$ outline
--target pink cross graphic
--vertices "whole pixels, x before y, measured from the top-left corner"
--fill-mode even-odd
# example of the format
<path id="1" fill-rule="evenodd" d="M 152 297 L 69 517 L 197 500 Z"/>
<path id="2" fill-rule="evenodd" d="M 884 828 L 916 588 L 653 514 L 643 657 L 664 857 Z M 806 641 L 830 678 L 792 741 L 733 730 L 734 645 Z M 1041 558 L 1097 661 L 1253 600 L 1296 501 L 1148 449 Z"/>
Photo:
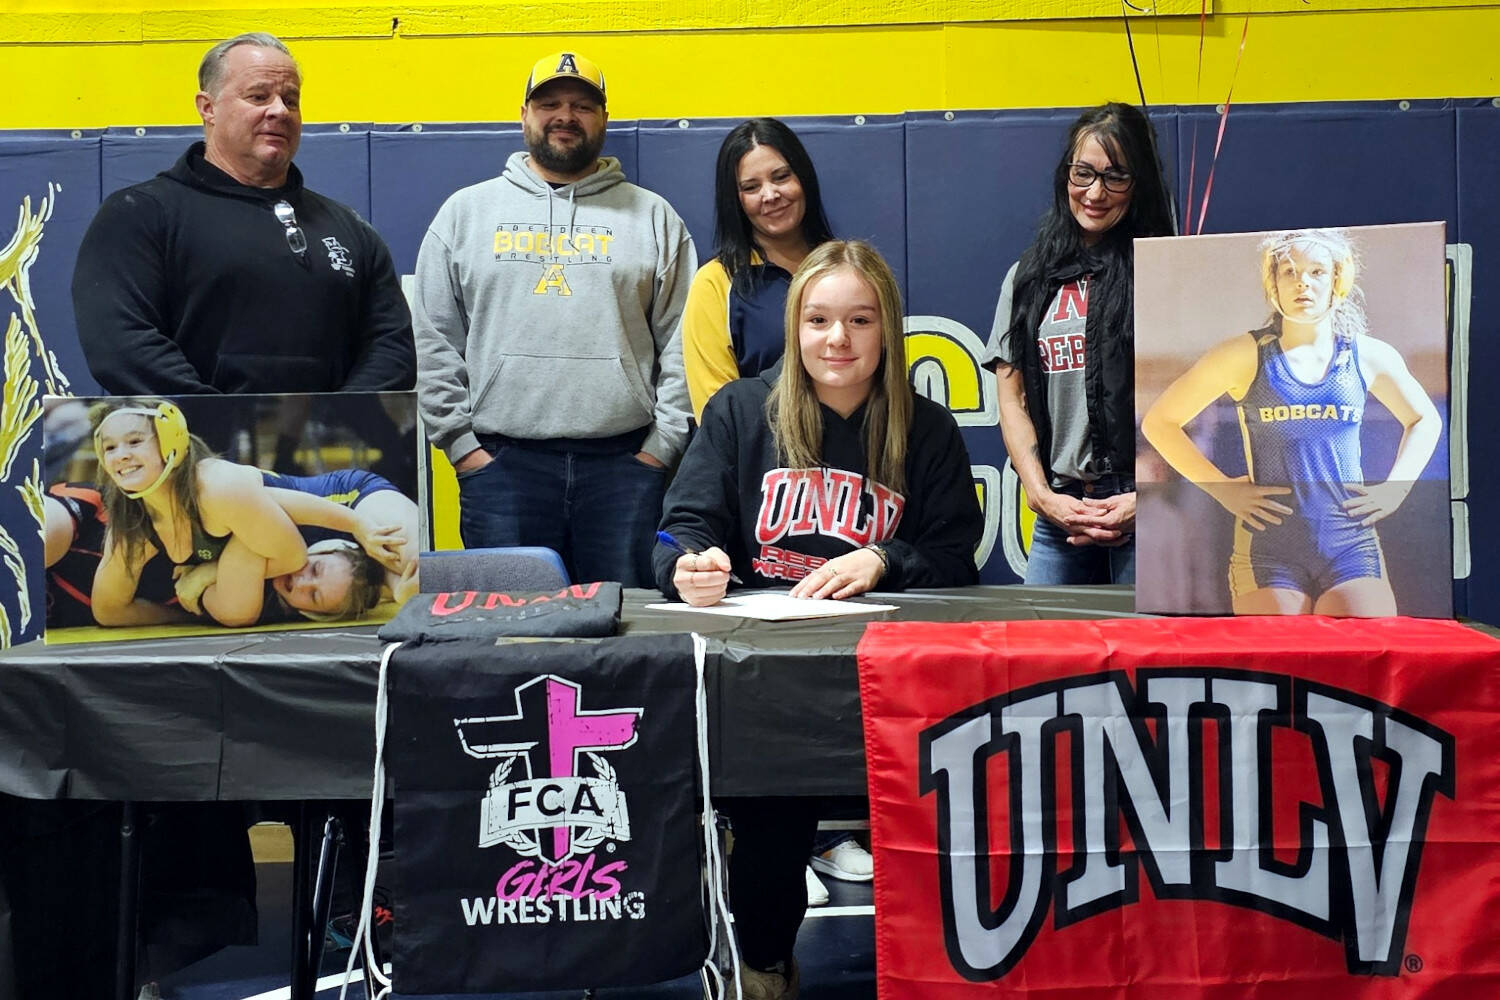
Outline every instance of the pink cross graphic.
<path id="1" fill-rule="evenodd" d="M 572 777 L 578 774 L 578 753 L 589 750 L 617 750 L 632 746 L 636 739 L 641 709 L 587 712 L 581 709 L 581 687 L 549 675 L 546 679 L 549 769 L 553 777 Z M 553 829 L 554 859 L 561 860 L 569 854 L 570 830 L 564 825 Z"/>

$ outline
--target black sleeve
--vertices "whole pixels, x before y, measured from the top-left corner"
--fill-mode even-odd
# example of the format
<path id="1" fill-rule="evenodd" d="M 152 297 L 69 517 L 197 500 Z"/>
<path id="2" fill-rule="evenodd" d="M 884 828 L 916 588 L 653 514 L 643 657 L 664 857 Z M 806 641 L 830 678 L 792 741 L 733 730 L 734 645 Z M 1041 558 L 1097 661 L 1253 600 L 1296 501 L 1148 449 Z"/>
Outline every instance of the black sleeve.
<path id="1" fill-rule="evenodd" d="M 732 541 L 739 529 L 738 518 L 739 502 L 736 471 L 739 446 L 737 430 L 729 404 L 729 394 L 722 390 L 710 400 L 704 412 L 702 425 L 692 438 L 665 497 L 661 527 L 689 550 L 697 552 L 717 545 L 732 555 L 734 549 Z M 672 581 L 679 554 L 658 542 L 653 552 L 653 571 L 659 589 L 674 601 L 679 596 Z M 745 579 L 745 569 L 737 566 L 734 570 Z"/>
<path id="2" fill-rule="evenodd" d="M 166 225 L 160 204 L 143 192 L 127 189 L 111 195 L 99 208 L 82 241 L 73 275 L 72 295 L 79 341 L 91 372 L 104 391 L 111 395 L 152 394 L 169 395 L 217 392 L 197 372 L 176 341 L 168 318 L 166 268 Z"/>
<path id="3" fill-rule="evenodd" d="M 410 313 L 387 246 L 373 228 L 356 216 L 352 222 L 362 230 L 363 241 L 367 248 L 357 332 L 360 342 L 353 364 L 342 388 L 346 391 L 378 391 L 409 390 L 415 388 L 416 360 Z"/>
<path id="4" fill-rule="evenodd" d="M 974 556 L 982 536 L 984 521 L 973 483 L 969 457 L 957 425 L 947 411 L 920 398 L 914 417 L 907 467 L 908 512 L 916 515 L 914 524 L 904 518 L 895 539 L 885 545 L 890 569 L 876 588 L 881 590 L 965 586 L 979 582 Z"/>

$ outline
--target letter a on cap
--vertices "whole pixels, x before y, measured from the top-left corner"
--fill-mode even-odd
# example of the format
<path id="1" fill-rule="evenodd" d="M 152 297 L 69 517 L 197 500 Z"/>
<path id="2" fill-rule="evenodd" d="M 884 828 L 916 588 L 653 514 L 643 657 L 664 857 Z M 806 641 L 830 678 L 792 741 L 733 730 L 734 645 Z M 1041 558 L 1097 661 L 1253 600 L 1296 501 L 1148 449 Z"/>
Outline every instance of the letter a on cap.
<path id="1" fill-rule="evenodd" d="M 605 102 L 605 78 L 598 66 L 586 57 L 575 52 L 566 51 L 545 56 L 534 64 L 528 77 L 523 100 L 529 100 L 536 89 L 553 80 L 561 78 L 577 80 L 591 87 L 598 92 L 601 104 Z"/>

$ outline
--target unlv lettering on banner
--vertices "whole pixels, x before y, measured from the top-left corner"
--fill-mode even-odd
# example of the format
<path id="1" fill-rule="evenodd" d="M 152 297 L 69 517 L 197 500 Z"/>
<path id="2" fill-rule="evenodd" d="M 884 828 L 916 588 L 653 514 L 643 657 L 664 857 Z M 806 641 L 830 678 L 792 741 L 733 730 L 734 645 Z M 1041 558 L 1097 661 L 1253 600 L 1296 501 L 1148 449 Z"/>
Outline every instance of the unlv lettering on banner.
<path id="1" fill-rule="evenodd" d="M 1211 674 L 1142 671 L 1143 690 L 1137 697 L 1122 674 L 1075 679 L 1012 693 L 946 720 L 922 734 L 919 771 L 923 793 L 936 792 L 945 940 L 953 966 L 972 980 L 995 979 L 1017 963 L 1053 903 L 1060 927 L 1136 901 L 1137 865 L 1143 863 L 1154 890 L 1180 898 L 1217 900 L 1263 910 L 1345 942 L 1350 972 L 1397 973 L 1432 795 L 1453 793 L 1453 738 L 1434 727 L 1349 693 L 1302 683 L 1293 692 L 1291 678 L 1227 671 Z M 1281 865 L 1260 849 L 1261 803 L 1273 800 L 1272 776 L 1283 764 L 1264 751 L 1274 743 L 1266 729 L 1277 725 L 1304 735 L 1319 766 L 1323 807 L 1296 832 L 1296 863 Z M 1072 798 L 1053 807 L 1070 810 L 1076 837 L 1082 833 L 1081 861 L 1068 873 L 1044 869 L 1057 856 L 1056 825 L 1043 824 L 1043 787 L 1057 784 L 1043 769 L 1058 762 L 1058 751 L 1043 749 L 1065 730 L 1071 734 Z M 974 779 L 996 753 L 1004 753 L 1011 814 L 1022 818 L 1007 831 L 985 829 L 987 785 Z M 1205 727 L 1203 718 L 1220 718 L 1219 801 L 1202 802 Z M 1011 889 L 1000 912 L 989 907 L 988 864 L 979 844 L 1011 856 Z M 1384 747 L 1392 775 L 1384 810 L 1372 813 L 1365 806 L 1381 799 L 1363 752 Z M 1202 809 L 1215 808 L 1222 819 L 1220 844 L 1205 844 Z M 1105 839 L 1128 821 L 1137 850 L 1122 856 L 1118 842 Z M 1141 721 L 1154 715 L 1160 739 L 1151 739 Z"/>
<path id="2" fill-rule="evenodd" d="M 880 994 L 884 998 L 964 997 L 987 984 L 1023 994 L 1068 990 L 1118 997 L 1254 997 L 1257 982 L 1275 981 L 1279 998 L 1500 995 L 1500 949 L 1473 961 L 1500 908 L 1500 742 L 1495 737 L 1500 643 L 1447 622 L 1234 621 L 1030 622 L 967 626 L 873 625 L 859 651 L 876 853 Z"/>

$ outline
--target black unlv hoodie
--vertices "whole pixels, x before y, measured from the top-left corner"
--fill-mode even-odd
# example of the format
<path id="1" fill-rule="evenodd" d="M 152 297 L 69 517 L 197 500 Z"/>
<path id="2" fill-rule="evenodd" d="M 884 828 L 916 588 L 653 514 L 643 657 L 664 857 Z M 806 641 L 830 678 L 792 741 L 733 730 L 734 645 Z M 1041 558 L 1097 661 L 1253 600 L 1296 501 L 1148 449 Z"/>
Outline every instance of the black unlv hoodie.
<path id="1" fill-rule="evenodd" d="M 813 470 L 788 470 L 777 459 L 773 435 L 764 411 L 777 368 L 754 378 L 737 380 L 721 388 L 707 404 L 700 429 L 690 444 L 665 499 L 661 527 L 695 552 L 717 545 L 729 554 L 735 574 L 752 587 L 789 587 L 826 560 L 873 542 L 884 546 L 890 566 L 878 590 L 971 585 L 978 582 L 974 554 L 984 528 L 967 452 L 952 416 L 943 407 L 917 396 L 907 446 L 905 497 L 866 477 L 862 406 L 847 419 L 823 406 L 822 468 Z M 677 595 L 672 579 L 678 554 L 659 544 L 652 555 L 656 582 L 666 595 Z"/>

